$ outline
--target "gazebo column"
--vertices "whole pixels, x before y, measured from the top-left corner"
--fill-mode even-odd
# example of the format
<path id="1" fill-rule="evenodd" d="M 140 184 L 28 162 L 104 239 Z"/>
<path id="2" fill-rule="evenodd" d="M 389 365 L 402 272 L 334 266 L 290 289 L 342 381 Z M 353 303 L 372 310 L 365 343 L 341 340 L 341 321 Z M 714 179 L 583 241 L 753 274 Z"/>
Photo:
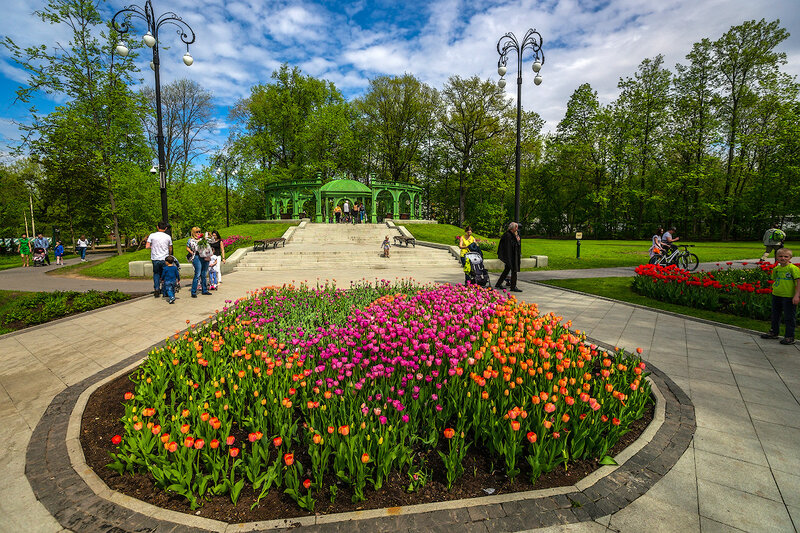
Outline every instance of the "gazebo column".
<path id="1" fill-rule="evenodd" d="M 399 220 L 400 216 L 400 193 L 397 191 L 392 191 L 393 203 L 394 207 L 393 208 L 393 214 L 394 220 Z"/>
<path id="2" fill-rule="evenodd" d="M 318 223 L 322 222 L 322 206 L 321 193 L 317 189 L 314 194 L 315 194 L 316 206 L 316 214 L 314 220 L 317 224 Z"/>
<path id="3" fill-rule="evenodd" d="M 371 197 L 370 216 L 372 224 L 377 224 L 377 213 L 376 209 L 377 201 L 377 196 L 378 192 L 374 187 L 372 190 Z"/>
<path id="4" fill-rule="evenodd" d="M 414 220 L 416 219 L 415 214 L 414 203 L 415 205 L 415 193 L 413 193 L 409 192 L 410 205 L 409 210 L 409 218 L 410 220 Z"/>

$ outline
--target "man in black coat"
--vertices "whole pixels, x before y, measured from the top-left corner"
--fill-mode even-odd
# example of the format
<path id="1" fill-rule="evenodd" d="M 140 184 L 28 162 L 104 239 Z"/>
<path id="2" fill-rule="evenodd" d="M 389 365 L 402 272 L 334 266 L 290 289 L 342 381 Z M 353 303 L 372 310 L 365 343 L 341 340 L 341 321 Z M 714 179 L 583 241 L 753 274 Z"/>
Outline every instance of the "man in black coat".
<path id="1" fill-rule="evenodd" d="M 508 231 L 504 233 L 499 242 L 498 251 L 498 258 L 504 263 L 505 267 L 500 277 L 495 285 L 498 289 L 502 288 L 502 284 L 510 272 L 510 280 L 511 286 L 510 291 L 515 292 L 523 292 L 517 286 L 517 274 L 520 270 L 521 258 L 521 246 L 520 237 L 518 233 L 518 225 L 515 221 L 508 225 Z"/>

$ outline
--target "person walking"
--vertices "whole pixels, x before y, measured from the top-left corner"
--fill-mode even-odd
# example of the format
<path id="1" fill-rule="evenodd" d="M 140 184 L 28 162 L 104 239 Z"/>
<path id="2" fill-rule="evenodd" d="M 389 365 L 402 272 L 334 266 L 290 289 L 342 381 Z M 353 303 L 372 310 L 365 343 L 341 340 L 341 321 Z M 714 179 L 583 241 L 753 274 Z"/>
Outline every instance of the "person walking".
<path id="1" fill-rule="evenodd" d="M 340 224 L 341 216 L 341 209 L 337 204 L 334 209 L 335 222 L 338 224 L 339 222 Z"/>
<path id="2" fill-rule="evenodd" d="M 343 213 L 344 223 L 349 223 L 350 221 L 350 206 L 349 202 L 346 198 L 343 205 Z"/>
<path id="3" fill-rule="evenodd" d="M 157 298 L 161 296 L 161 277 L 165 262 L 166 257 L 173 254 L 173 242 L 171 237 L 166 231 L 167 227 L 166 223 L 162 221 L 157 224 L 157 232 L 151 233 L 148 237 L 146 243 L 146 248 L 150 250 L 153 273 L 154 291 L 154 297 Z"/>
<path id="4" fill-rule="evenodd" d="M 465 266 L 466 260 L 465 256 L 469 250 L 469 246 L 475 242 L 475 238 L 472 234 L 472 229 L 470 225 L 465 226 L 465 233 L 459 238 L 460 258 L 461 264 L 463 269 Z M 465 271 L 465 285 L 468 284 L 470 277 Z"/>
<path id="5" fill-rule="evenodd" d="M 774 251 L 775 253 L 775 264 L 778 264 L 777 255 L 778 251 L 783 248 L 783 246 L 786 236 L 785 232 L 781 230 L 779 225 L 777 222 L 772 224 L 770 228 L 765 233 L 763 237 L 763 243 L 766 249 L 759 262 L 765 262 L 768 258 L 770 253 Z"/>
<path id="6" fill-rule="evenodd" d="M 220 234 L 216 229 L 211 232 L 211 238 L 209 241 L 215 256 L 217 256 L 218 260 L 214 268 L 215 268 L 217 275 L 217 282 L 215 285 L 222 283 L 221 265 L 226 262 L 225 255 L 225 249 L 223 240 Z"/>
<path id="7" fill-rule="evenodd" d="M 54 249 L 54 253 L 57 265 L 62 265 L 63 267 L 63 262 L 64 248 L 61 241 L 56 241 L 56 245 Z"/>
<path id="8" fill-rule="evenodd" d="M 76 244 L 77 251 L 80 255 L 82 263 L 86 261 L 86 252 L 88 248 L 89 244 L 88 240 L 86 239 L 85 235 L 81 235 Z"/>
<path id="9" fill-rule="evenodd" d="M 27 238 L 27 234 L 23 234 L 22 238 L 19 239 L 17 251 L 20 255 L 22 259 L 22 267 L 30 267 L 31 245 L 31 240 Z"/>
<path id="10" fill-rule="evenodd" d="M 50 242 L 46 237 L 44 237 L 42 233 L 39 233 L 34 241 L 34 248 L 42 248 L 44 251 L 44 259 L 48 266 L 50 265 L 49 253 L 48 250 Z"/>
<path id="11" fill-rule="evenodd" d="M 517 275 L 520 269 L 521 261 L 521 240 L 518 231 L 518 224 L 515 222 L 511 222 L 506 233 L 501 237 L 498 247 L 498 258 L 504 263 L 505 267 L 494 287 L 501 290 L 502 284 L 510 273 L 511 286 L 510 292 L 523 292 L 517 286 Z"/>
<path id="12" fill-rule="evenodd" d="M 210 258 L 213 254 L 211 247 L 205 238 L 201 229 L 197 227 L 193 227 L 191 231 L 192 236 L 187 242 L 187 260 L 192 262 L 194 269 L 194 274 L 191 289 L 191 297 L 196 298 L 197 294 L 198 282 L 201 289 L 201 294 L 206 295 L 213 295 L 208 289 L 207 278 Z"/>

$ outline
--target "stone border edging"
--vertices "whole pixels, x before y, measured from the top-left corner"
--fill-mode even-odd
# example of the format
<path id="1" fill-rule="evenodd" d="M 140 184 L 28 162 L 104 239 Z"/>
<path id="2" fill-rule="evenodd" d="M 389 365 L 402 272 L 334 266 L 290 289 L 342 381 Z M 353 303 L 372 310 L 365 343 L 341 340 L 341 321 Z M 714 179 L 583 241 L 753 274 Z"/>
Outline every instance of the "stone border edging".
<path id="1" fill-rule="evenodd" d="M 615 299 L 605 296 L 597 295 L 555 285 L 550 285 L 538 280 L 526 280 L 518 279 L 518 281 L 523 281 L 528 284 L 537 285 L 603 300 L 621 304 L 644 310 L 660 313 L 679 318 L 693 321 L 717 327 L 721 327 L 752 335 L 758 335 L 764 332 L 723 323 L 670 311 L 650 307 L 642 305 Z"/>
<path id="2" fill-rule="evenodd" d="M 85 463 L 79 440 L 81 414 L 92 389 L 139 364 L 149 351 L 165 343 L 160 342 L 64 390 L 53 399 L 34 430 L 27 446 L 25 472 L 36 497 L 63 527 L 76 531 L 249 531 L 314 525 L 321 530 L 335 530 L 346 521 L 346 527 L 370 531 L 410 528 L 424 530 L 435 524 L 442 528 L 470 526 L 498 530 L 517 530 L 593 520 L 618 511 L 643 494 L 672 468 L 690 444 L 696 427 L 694 408 L 689 398 L 670 378 L 650 365 L 650 378 L 658 400 L 663 400 L 664 419 L 659 428 L 650 423 L 643 436 L 653 430 L 652 438 L 637 451 L 627 449 L 618 455 L 620 466 L 602 467 L 571 487 L 567 487 L 410 506 L 241 524 L 230 524 L 155 507 L 108 489 Z M 76 417 L 77 423 L 69 424 Z"/>

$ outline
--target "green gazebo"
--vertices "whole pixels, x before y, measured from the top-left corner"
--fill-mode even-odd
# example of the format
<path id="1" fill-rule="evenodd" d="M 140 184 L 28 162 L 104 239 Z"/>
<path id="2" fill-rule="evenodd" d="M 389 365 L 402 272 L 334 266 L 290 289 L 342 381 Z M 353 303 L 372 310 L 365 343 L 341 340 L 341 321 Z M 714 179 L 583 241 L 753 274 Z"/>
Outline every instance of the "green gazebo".
<path id="1" fill-rule="evenodd" d="M 295 180 L 271 184 L 265 188 L 266 202 L 266 215 L 268 219 L 291 218 L 299 218 L 302 212 L 315 222 L 327 222 L 333 219 L 333 208 L 347 200 L 353 205 L 356 201 L 368 208 L 370 222 L 378 223 L 378 204 L 381 203 L 387 207 L 381 214 L 381 218 L 418 219 L 423 189 L 415 184 L 383 181 L 372 179 L 369 186 L 353 179 L 339 178 L 323 184 L 322 180 Z M 304 207 L 309 202 L 313 202 L 315 211 L 312 217 Z M 408 211 L 400 211 L 405 207 Z"/>

